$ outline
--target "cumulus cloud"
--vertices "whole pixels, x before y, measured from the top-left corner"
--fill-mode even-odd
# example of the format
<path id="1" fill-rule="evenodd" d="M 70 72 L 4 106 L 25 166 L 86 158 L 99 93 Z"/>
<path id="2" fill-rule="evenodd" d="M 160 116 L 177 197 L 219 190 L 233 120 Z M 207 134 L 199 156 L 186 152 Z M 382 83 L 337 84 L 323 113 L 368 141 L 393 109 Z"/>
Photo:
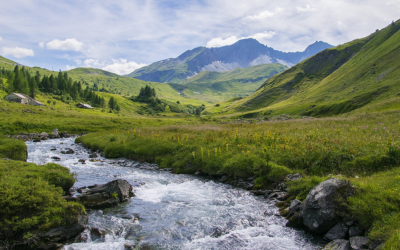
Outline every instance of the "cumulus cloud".
<path id="1" fill-rule="evenodd" d="M 77 60 L 76 61 L 77 65 L 82 65 L 83 67 L 98 68 L 120 75 L 123 75 L 128 74 L 139 68 L 146 66 L 148 64 L 138 63 L 137 63 L 133 61 L 129 61 L 126 59 L 119 58 L 121 59 L 113 59 L 110 61 L 106 61 L 94 59 L 87 59 L 83 61 Z"/>
<path id="2" fill-rule="evenodd" d="M 213 47 L 219 47 L 229 45 L 236 43 L 239 39 L 235 36 L 231 36 L 225 39 L 224 39 L 220 37 L 211 39 L 212 40 L 208 41 L 206 47 L 210 48 Z"/>
<path id="3" fill-rule="evenodd" d="M 66 67 L 66 70 L 70 70 L 76 68 L 75 66 L 66 65 L 65 69 Z"/>
<path id="4" fill-rule="evenodd" d="M 220 37 L 211 39 L 207 44 L 206 47 L 210 48 L 213 47 L 218 47 L 230 45 L 235 43 L 240 40 L 244 39 L 251 38 L 258 40 L 260 43 L 264 43 L 266 40 L 271 38 L 276 35 L 276 32 L 272 31 L 267 32 L 265 31 L 266 32 L 257 33 L 253 35 L 246 37 L 241 37 L 231 36 L 225 39 L 221 38 Z"/>
<path id="5" fill-rule="evenodd" d="M 34 56 L 34 52 L 32 49 L 28 49 L 19 47 L 3 47 L 2 50 L 3 55 L 8 56 L 8 55 L 12 56 L 16 58 L 28 57 L 29 56 Z"/>
<path id="6" fill-rule="evenodd" d="M 316 9 L 311 7 L 308 5 L 304 6 L 306 7 L 296 7 L 298 13 L 305 12 L 315 11 Z"/>
<path id="7" fill-rule="evenodd" d="M 277 7 L 274 12 L 266 11 L 260 12 L 259 14 L 253 15 L 249 15 L 245 17 L 245 19 L 252 20 L 259 20 L 264 19 L 275 16 L 275 15 L 284 11 L 284 8 L 281 8 Z"/>
<path id="8" fill-rule="evenodd" d="M 0 41 L 2 41 L 3 40 L 1 36 L 0 37 Z"/>
<path id="9" fill-rule="evenodd" d="M 40 42 L 38 43 L 39 47 L 44 48 L 44 42 Z"/>
<path id="10" fill-rule="evenodd" d="M 52 50 L 72 51 L 80 51 L 84 43 L 80 42 L 74 38 L 71 39 L 67 39 L 63 41 L 61 40 L 55 39 L 51 41 L 46 44 L 46 48 Z"/>
<path id="11" fill-rule="evenodd" d="M 276 35 L 276 32 L 272 31 L 266 32 L 266 31 L 261 33 L 257 33 L 249 37 L 249 38 L 253 38 L 259 41 L 259 42 L 263 42 L 265 39 L 269 39 Z"/>

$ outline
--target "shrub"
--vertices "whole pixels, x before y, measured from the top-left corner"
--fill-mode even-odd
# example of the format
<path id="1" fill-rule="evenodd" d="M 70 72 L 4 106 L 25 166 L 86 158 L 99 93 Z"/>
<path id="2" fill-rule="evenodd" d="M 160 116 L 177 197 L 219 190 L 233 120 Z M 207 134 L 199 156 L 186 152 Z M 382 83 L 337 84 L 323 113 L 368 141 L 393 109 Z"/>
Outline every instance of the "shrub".
<path id="1" fill-rule="evenodd" d="M 1 138 L 0 136 L 0 159 L 5 158 L 11 159 L 14 160 L 26 161 L 27 157 L 27 148 L 24 142 L 20 140 L 13 139 L 7 138 Z"/>
<path id="2" fill-rule="evenodd" d="M 80 204 L 72 202 L 68 202 L 62 198 L 63 190 L 61 186 L 67 187 L 70 186 L 70 178 L 64 178 L 70 170 L 60 170 L 64 167 L 54 164 L 50 164 L 43 166 L 38 166 L 34 164 L 22 162 L 0 160 L 0 206 L 2 211 L 0 215 L 0 235 L 5 238 L 12 239 L 20 235 L 24 235 L 27 237 L 34 234 L 38 231 L 44 231 L 56 226 L 65 225 L 70 225 L 75 223 L 77 215 L 86 213 L 84 207 Z"/>

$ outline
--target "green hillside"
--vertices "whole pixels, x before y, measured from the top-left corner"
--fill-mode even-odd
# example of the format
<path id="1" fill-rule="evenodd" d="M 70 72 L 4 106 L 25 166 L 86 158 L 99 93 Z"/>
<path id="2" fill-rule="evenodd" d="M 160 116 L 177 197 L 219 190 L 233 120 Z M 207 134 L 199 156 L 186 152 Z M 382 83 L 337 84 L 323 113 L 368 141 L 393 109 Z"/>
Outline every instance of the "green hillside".
<path id="1" fill-rule="evenodd" d="M 96 91 L 108 92 L 127 96 L 138 95 L 140 91 L 140 88 L 144 87 L 147 85 L 155 89 L 159 98 L 168 100 L 173 101 L 178 101 L 185 103 L 189 103 L 200 104 L 202 103 L 191 100 L 188 100 L 180 95 L 179 96 L 178 92 L 169 85 L 164 83 L 148 82 L 132 78 L 120 76 L 100 69 L 86 68 L 78 68 L 67 71 L 69 76 L 74 80 L 78 80 L 82 82 L 84 86 L 88 86 Z"/>
<path id="2" fill-rule="evenodd" d="M 148 82 L 128 77 L 120 76 L 116 74 L 99 69 L 87 68 L 76 68 L 71 70 L 67 71 L 69 77 L 71 77 L 73 81 L 81 81 L 84 88 L 88 86 L 91 90 L 122 95 L 127 96 L 138 95 L 141 88 L 147 85 L 155 89 L 159 98 L 174 102 L 179 101 L 183 104 L 188 104 L 199 105 L 203 102 L 196 100 L 191 100 L 181 96 L 178 92 L 169 85 L 164 83 L 152 82 Z M 55 76 L 59 73 L 38 67 L 30 67 L 24 66 L 33 76 L 38 70 L 41 75 L 53 75 Z M 4 68 L 10 70 L 14 69 L 15 65 L 19 65 L 18 63 L 0 56 L 0 68 Z"/>
<path id="3" fill-rule="evenodd" d="M 379 30 L 367 37 L 325 50 L 266 81 L 261 88 L 249 97 L 237 101 L 222 110 L 229 113 L 269 111 L 273 114 L 280 114 L 284 113 L 299 114 L 318 117 L 336 115 L 349 112 L 372 111 L 377 111 L 400 108 L 400 70 L 400 63 L 398 59 L 400 55 L 400 20 L 379 31 Z"/>
<path id="4" fill-rule="evenodd" d="M 258 65 L 243 69 L 244 68 L 237 68 L 231 71 L 223 72 L 216 72 L 204 71 L 193 77 L 183 80 L 178 83 L 169 83 L 173 88 L 180 92 L 182 96 L 192 99 L 202 100 L 213 103 L 222 101 L 237 97 L 244 97 L 249 95 L 259 88 L 263 82 L 270 77 L 287 69 L 289 67 L 279 64 L 264 64 L 262 65 Z"/>

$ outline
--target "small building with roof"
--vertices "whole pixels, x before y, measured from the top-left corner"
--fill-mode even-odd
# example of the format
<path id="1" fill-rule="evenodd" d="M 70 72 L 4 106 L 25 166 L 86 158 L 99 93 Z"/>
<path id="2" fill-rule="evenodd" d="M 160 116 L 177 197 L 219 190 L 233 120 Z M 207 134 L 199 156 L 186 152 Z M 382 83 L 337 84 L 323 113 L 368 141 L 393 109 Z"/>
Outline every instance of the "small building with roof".
<path id="1" fill-rule="evenodd" d="M 5 100 L 22 104 L 32 105 L 37 106 L 46 106 L 46 105 L 32 98 L 27 95 L 20 93 L 11 93 L 5 97 Z"/>
<path id="2" fill-rule="evenodd" d="M 75 107 L 86 109 L 93 109 L 93 107 L 92 107 L 88 104 L 83 103 L 79 103 L 75 105 L 77 106 Z"/>

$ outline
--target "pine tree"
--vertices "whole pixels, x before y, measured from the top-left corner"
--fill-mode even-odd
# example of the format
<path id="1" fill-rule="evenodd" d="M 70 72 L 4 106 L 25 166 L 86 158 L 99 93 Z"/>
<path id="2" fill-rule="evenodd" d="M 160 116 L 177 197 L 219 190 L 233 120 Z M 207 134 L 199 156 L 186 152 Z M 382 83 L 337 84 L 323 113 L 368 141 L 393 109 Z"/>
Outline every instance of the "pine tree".
<path id="1" fill-rule="evenodd" d="M 36 79 L 35 77 L 30 77 L 29 82 L 29 96 L 33 98 L 35 98 L 37 90 L 37 86 Z"/>
<path id="2" fill-rule="evenodd" d="M 113 110 L 115 106 L 114 102 L 114 98 L 112 97 L 111 97 L 108 103 L 108 107 L 112 110 Z"/>

